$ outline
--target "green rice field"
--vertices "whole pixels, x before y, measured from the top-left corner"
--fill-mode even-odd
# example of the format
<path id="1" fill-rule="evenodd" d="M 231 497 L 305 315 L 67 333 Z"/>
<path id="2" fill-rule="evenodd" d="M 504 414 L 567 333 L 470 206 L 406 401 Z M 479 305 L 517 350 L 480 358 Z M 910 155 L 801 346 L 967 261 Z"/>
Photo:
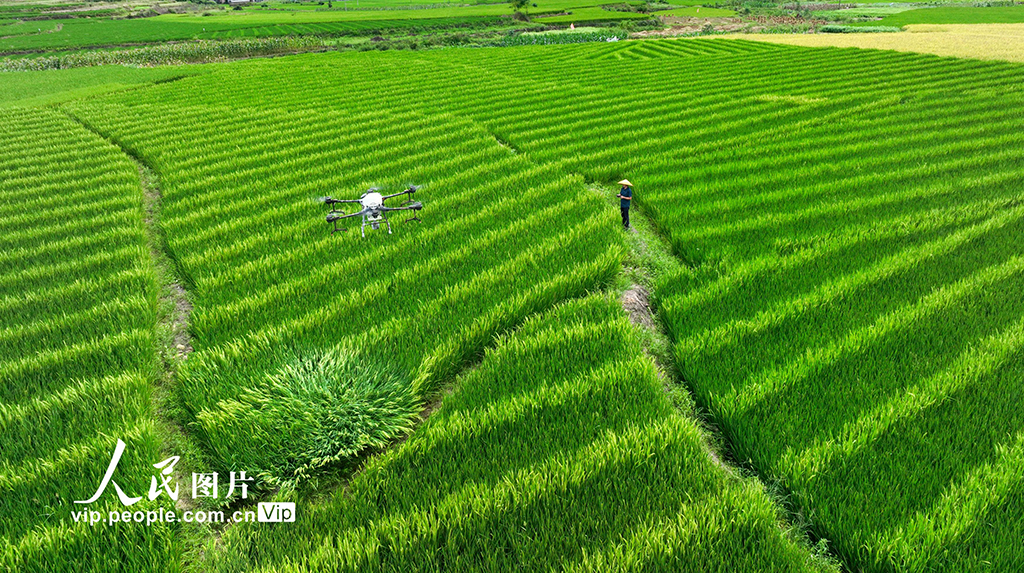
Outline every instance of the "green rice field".
<path id="1" fill-rule="evenodd" d="M 2 140 L 2 257 L 0 261 L 0 426 L 3 438 L 0 465 L 0 492 L 5 497 L 0 566 L 11 571 L 66 571 L 79 562 L 94 570 L 152 570 L 169 565 L 173 571 L 181 545 L 169 527 L 99 528 L 71 520 L 72 500 L 86 500 L 96 488 L 95 471 L 105 469 L 113 449 L 112 433 L 130 445 L 120 464 L 120 485 L 126 489 L 147 487 L 149 458 L 160 459 L 161 433 L 154 423 L 151 380 L 157 365 L 155 322 L 157 286 L 143 223 L 142 194 L 136 165 L 120 150 L 56 110 L 47 109 L 0 110 Z M 121 505 L 108 498 L 93 510 L 106 511 Z M 140 506 L 150 511 L 156 506 L 144 500 Z"/>
<path id="2" fill-rule="evenodd" d="M 921 8 L 904 11 L 886 16 L 879 21 L 870 23 L 875 25 L 902 26 L 913 24 L 976 24 L 999 23 L 1024 23 L 1024 6 L 1018 5 L 1011 6 L 973 7 L 948 6 Z"/>
<path id="3" fill-rule="evenodd" d="M 274 7 L 259 5 L 237 11 L 212 9 L 196 13 L 168 14 L 136 19 L 86 18 L 0 23 L 0 54 L 119 46 L 174 41 L 291 35 L 346 35 L 387 30 L 431 29 L 435 28 L 454 29 L 511 23 L 511 9 L 506 3 L 454 4 L 439 4 L 427 6 L 385 6 L 372 4 L 344 9 L 349 3 L 338 2 L 339 9 L 327 9 L 323 6 L 286 3 Z M 538 0 L 537 6 L 529 5 L 529 12 L 542 22 L 603 21 L 644 18 L 644 14 L 604 10 L 599 0 Z M 542 17 L 546 14 L 562 14 L 569 11 L 581 18 L 566 20 L 566 16 Z"/>
<path id="4" fill-rule="evenodd" d="M 1 88 L 0 273 L 0 489 L 10 504 L 0 529 L 0 566 L 19 571 L 889 571 L 912 572 L 1015 571 L 1024 560 L 1024 414 L 1018 399 L 1024 383 L 1024 157 L 1024 66 L 872 50 L 797 47 L 724 39 L 676 39 L 406 52 L 328 53 L 129 72 L 116 68 L 3 73 L 15 87 Z M 210 530 L 185 524 L 90 526 L 73 521 L 73 502 L 93 494 L 119 437 L 130 445 L 117 477 L 126 490 L 145 492 L 155 463 L 171 455 L 167 428 L 178 428 L 199 454 L 192 471 L 249 470 L 258 501 L 297 503 L 295 523 L 239 523 Z M 419 223 L 392 216 L 393 230 L 332 232 L 319 196 L 355 196 L 371 186 L 398 192 L 413 183 L 424 206 Z M 163 263 L 188 296 L 188 356 L 176 362 L 167 398 L 156 395 L 162 381 Z M 630 322 L 617 298 L 660 244 L 673 262 L 649 276 L 655 335 Z M 613 197 L 622 177 L 635 184 L 634 214 L 657 232 L 637 239 L 621 230 Z M 175 509 L 162 497 L 146 507 Z M 159 201 L 159 218 L 143 206 Z M 108 491 L 103 508 L 119 505 Z"/>
<path id="5" fill-rule="evenodd" d="M 352 483 L 350 492 L 316 508 L 298 528 L 232 532 L 215 564 L 222 570 L 281 567 L 303 554 L 301 569 L 361 570 L 468 570 L 479 571 L 538 570 L 553 566 L 572 571 L 621 569 L 803 571 L 827 570 L 779 530 L 776 511 L 759 487 L 724 473 L 701 448 L 698 428 L 675 411 L 666 398 L 651 361 L 643 356 L 634 332 L 615 301 L 601 296 L 574 300 L 527 321 L 513 336 L 501 338 L 476 369 L 464 377 L 427 423 L 391 455 L 377 459 Z M 327 531 L 332 541 L 320 541 Z"/>

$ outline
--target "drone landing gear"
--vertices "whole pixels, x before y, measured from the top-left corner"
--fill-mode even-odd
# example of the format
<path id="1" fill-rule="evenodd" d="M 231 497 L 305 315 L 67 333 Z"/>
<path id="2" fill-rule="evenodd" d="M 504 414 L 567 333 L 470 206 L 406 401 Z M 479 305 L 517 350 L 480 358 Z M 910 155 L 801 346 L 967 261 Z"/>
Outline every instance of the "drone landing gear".
<path id="1" fill-rule="evenodd" d="M 333 215 L 329 215 L 327 220 L 333 223 L 333 227 L 332 234 L 338 232 L 346 232 L 348 229 L 344 227 L 339 229 L 337 223 L 340 217 Z"/>
<path id="2" fill-rule="evenodd" d="M 417 214 L 413 216 L 408 218 L 403 221 L 406 222 L 410 222 L 412 221 L 421 222 L 421 220 Z M 401 204 L 401 207 L 406 207 L 412 204 L 418 203 L 417 201 L 409 200 L 411 201 L 406 201 Z"/>
<path id="3" fill-rule="evenodd" d="M 367 223 L 369 222 L 372 230 L 379 230 L 381 220 L 383 220 L 386 225 L 389 234 L 392 234 L 392 229 L 385 213 L 381 213 L 379 216 L 375 217 L 364 215 L 362 219 L 361 233 L 363 238 L 365 238 L 365 228 Z"/>

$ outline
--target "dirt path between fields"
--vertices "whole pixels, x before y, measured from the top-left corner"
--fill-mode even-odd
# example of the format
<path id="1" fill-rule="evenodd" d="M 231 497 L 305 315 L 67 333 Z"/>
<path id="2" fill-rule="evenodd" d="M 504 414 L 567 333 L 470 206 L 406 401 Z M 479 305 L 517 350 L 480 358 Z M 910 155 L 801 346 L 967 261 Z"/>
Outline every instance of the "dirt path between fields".
<path id="1" fill-rule="evenodd" d="M 663 341 L 671 350 L 671 344 L 654 315 L 648 289 L 638 283 L 634 283 L 620 295 L 619 302 L 628 315 L 633 324 L 646 331 L 651 338 L 657 341 Z M 678 377 L 671 374 L 675 365 L 667 363 L 672 358 L 658 355 L 649 349 L 644 350 L 654 362 L 666 392 L 685 416 L 690 405 L 688 399 L 686 405 L 679 405 L 679 397 L 674 395 L 688 390 L 680 389 L 681 383 L 677 381 Z M 723 445 L 710 438 L 715 435 L 715 430 L 706 420 L 696 417 L 698 424 L 707 432 L 704 442 L 706 452 L 715 465 L 730 473 L 734 473 L 735 469 L 724 461 L 718 450 Z"/>
<path id="2" fill-rule="evenodd" d="M 71 119 L 118 148 L 136 164 L 143 198 L 145 232 L 153 269 L 157 278 L 158 298 L 155 351 L 160 363 L 160 370 L 153 382 L 152 406 L 160 429 L 163 453 L 169 456 L 180 456 L 181 462 L 175 466 L 174 476 L 178 483 L 191 484 L 191 473 L 195 468 L 197 446 L 170 414 L 173 388 L 180 365 L 184 363 L 193 349 L 188 328 L 192 308 L 175 263 L 168 251 L 160 222 L 161 194 L 159 178 L 155 170 L 142 159 L 113 139 L 65 109 L 64 113 Z M 190 495 L 179 495 L 175 505 L 180 512 L 197 509 Z"/>
<path id="3" fill-rule="evenodd" d="M 181 283 L 176 279 L 175 266 L 167 254 L 159 218 L 162 195 L 160 191 L 158 178 L 150 167 L 133 156 L 138 166 L 140 181 L 143 191 L 146 214 L 145 221 L 151 256 L 160 284 L 160 305 L 157 330 L 163 369 L 154 405 L 166 428 L 174 436 L 175 440 L 187 440 L 184 429 L 164 413 L 180 365 L 193 350 L 188 329 L 192 306 Z M 191 496 L 180 495 L 175 505 L 180 512 L 195 510 L 197 506 Z M 181 483 L 191 483 L 189 474 L 176 467 L 176 479 Z M 174 455 L 172 448 L 168 445 L 169 454 Z"/>
<path id="4" fill-rule="evenodd" d="M 627 250 L 621 273 L 620 285 L 629 284 L 619 292 L 619 303 L 637 330 L 644 352 L 653 362 L 665 393 L 680 415 L 692 419 L 702 429 L 704 449 L 712 462 L 729 474 L 738 475 L 738 469 L 728 461 L 728 449 L 717 428 L 698 407 L 687 383 L 682 378 L 676 366 L 672 343 L 658 316 L 653 293 L 657 278 L 681 271 L 687 266 L 673 253 L 669 242 L 660 232 L 641 206 L 634 206 L 631 210 L 631 227 L 626 231 L 614 231 L 624 233 L 624 244 Z M 608 202 L 615 210 L 619 206 L 615 187 L 592 183 L 587 187 Z"/>
<path id="5" fill-rule="evenodd" d="M 635 283 L 620 296 L 620 302 L 623 308 L 628 314 L 632 323 L 646 329 L 655 329 L 656 327 L 652 314 L 649 301 L 649 293 L 645 287 Z"/>
<path id="6" fill-rule="evenodd" d="M 159 221 L 159 215 L 162 195 L 160 191 L 158 179 L 152 169 L 136 159 L 140 177 L 140 183 L 143 189 L 146 214 L 145 222 L 150 238 L 150 253 L 162 282 L 161 302 L 164 308 L 160 314 L 161 327 L 168 332 L 171 344 L 167 350 L 175 359 L 168 364 L 169 369 L 176 372 L 178 361 L 186 360 L 193 349 L 188 329 L 189 320 L 193 307 L 180 280 L 176 278 L 176 266 L 168 255 Z"/>
<path id="7" fill-rule="evenodd" d="M 144 199 L 146 227 L 150 253 L 159 283 L 160 289 L 157 330 L 158 350 L 162 364 L 161 376 L 154 394 L 154 408 L 172 439 L 164 442 L 168 455 L 181 455 L 174 446 L 188 441 L 184 429 L 166 414 L 167 407 L 179 367 L 193 350 L 188 328 L 192 305 L 181 282 L 177 279 L 176 265 L 168 254 L 160 222 L 161 194 L 159 180 L 154 170 L 142 160 L 125 150 L 126 154 L 136 162 Z M 174 506 L 181 512 L 197 509 L 194 501 L 189 495 L 180 495 Z M 174 472 L 179 483 L 191 483 L 190 475 L 179 464 Z"/>

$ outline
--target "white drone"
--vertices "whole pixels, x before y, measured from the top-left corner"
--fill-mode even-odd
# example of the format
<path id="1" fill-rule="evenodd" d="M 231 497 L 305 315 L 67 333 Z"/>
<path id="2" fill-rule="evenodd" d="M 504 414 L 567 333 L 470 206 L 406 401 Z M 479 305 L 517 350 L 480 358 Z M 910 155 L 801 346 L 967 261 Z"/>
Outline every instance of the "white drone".
<path id="1" fill-rule="evenodd" d="M 398 207 L 388 207 L 383 203 L 389 199 L 403 195 L 413 195 L 419 187 L 411 184 L 406 190 L 389 195 L 382 195 L 379 188 L 371 188 L 358 199 L 345 200 L 328 197 L 321 197 L 320 201 L 332 207 L 326 218 L 327 222 L 334 223 L 334 228 L 332 232 L 347 231 L 347 228 L 338 228 L 337 221 L 357 216 L 362 216 L 361 234 L 365 238 L 365 228 L 368 222 L 373 230 L 378 230 L 382 221 L 386 224 L 389 235 L 392 230 L 386 214 L 392 211 L 418 211 L 422 209 L 422 203 L 418 201 L 408 200 Z M 346 203 L 358 203 L 363 208 L 359 211 L 347 215 L 333 206 Z M 405 220 L 408 221 L 420 221 L 418 215 Z"/>

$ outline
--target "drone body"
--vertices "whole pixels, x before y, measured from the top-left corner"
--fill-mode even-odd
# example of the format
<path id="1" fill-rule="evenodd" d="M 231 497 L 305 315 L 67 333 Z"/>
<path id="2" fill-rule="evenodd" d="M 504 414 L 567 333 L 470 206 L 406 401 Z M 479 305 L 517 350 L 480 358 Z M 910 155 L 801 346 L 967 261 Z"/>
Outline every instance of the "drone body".
<path id="1" fill-rule="evenodd" d="M 408 200 L 398 207 L 389 207 L 385 205 L 385 200 L 404 195 L 413 195 L 419 187 L 410 185 L 406 190 L 389 195 L 382 195 L 377 188 L 370 189 L 358 199 L 347 200 L 324 197 L 319 200 L 333 207 L 326 218 L 327 222 L 335 223 L 332 232 L 347 231 L 347 228 L 337 228 L 337 221 L 348 218 L 362 216 L 361 234 L 365 238 L 365 228 L 368 222 L 373 230 L 378 230 L 382 221 L 386 224 L 389 235 L 393 232 L 387 217 L 387 212 L 398 211 L 418 211 L 422 209 L 422 203 L 418 201 Z M 361 205 L 361 210 L 354 213 L 345 214 L 335 207 L 336 204 L 357 203 Z M 407 219 L 407 221 L 421 221 L 417 216 Z"/>
<path id="2" fill-rule="evenodd" d="M 364 208 L 378 208 L 383 206 L 383 196 L 378 192 L 367 192 L 361 197 L 360 202 Z"/>

